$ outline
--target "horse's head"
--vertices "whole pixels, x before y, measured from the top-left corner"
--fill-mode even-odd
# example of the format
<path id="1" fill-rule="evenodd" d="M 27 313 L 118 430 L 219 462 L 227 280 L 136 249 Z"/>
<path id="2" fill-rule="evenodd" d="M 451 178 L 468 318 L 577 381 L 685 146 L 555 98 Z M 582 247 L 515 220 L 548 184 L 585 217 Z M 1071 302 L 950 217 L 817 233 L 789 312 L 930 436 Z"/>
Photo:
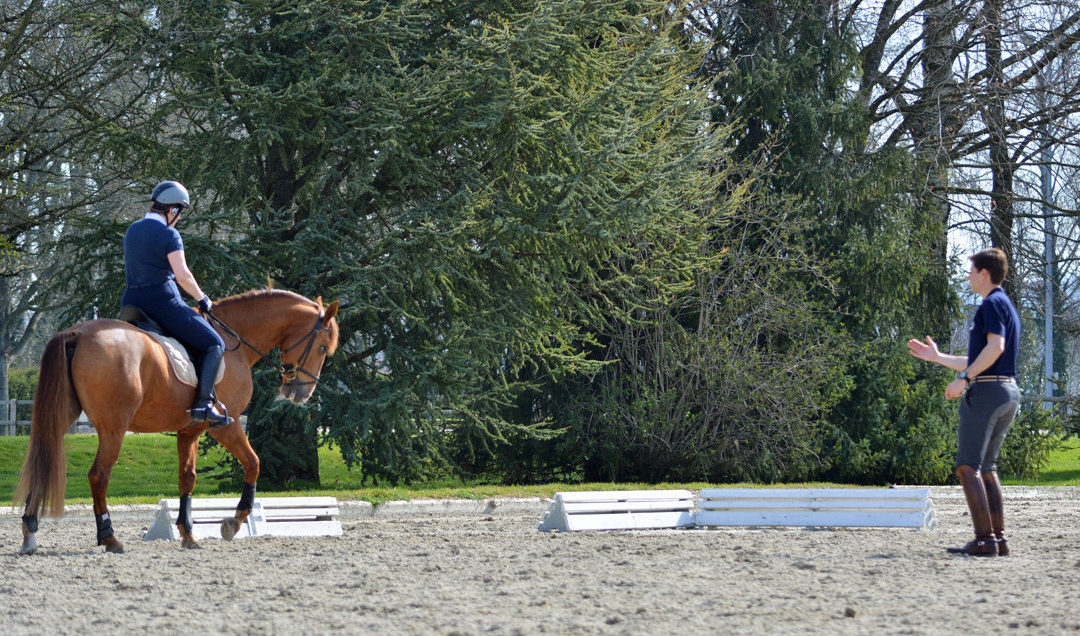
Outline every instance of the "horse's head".
<path id="1" fill-rule="evenodd" d="M 316 301 L 317 307 L 306 306 L 311 310 L 305 318 L 301 316 L 285 334 L 281 344 L 282 366 L 282 385 L 279 392 L 282 397 L 296 404 L 301 404 L 307 401 L 313 393 L 325 360 L 336 351 L 338 340 L 338 327 L 335 317 L 340 305 L 335 301 L 323 308 L 321 297 Z"/>

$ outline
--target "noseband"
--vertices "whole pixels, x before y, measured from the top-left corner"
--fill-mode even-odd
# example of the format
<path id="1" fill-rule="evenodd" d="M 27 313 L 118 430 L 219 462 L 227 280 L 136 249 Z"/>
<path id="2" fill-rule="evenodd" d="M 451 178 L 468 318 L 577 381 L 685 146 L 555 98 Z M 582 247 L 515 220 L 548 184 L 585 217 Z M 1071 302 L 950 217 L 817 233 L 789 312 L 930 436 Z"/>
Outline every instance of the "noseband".
<path id="1" fill-rule="evenodd" d="M 306 342 L 303 352 L 295 365 L 291 363 L 282 364 L 278 368 L 285 380 L 283 385 L 297 387 L 312 384 L 319 382 L 319 376 L 308 371 L 305 366 L 319 332 L 329 330 L 322 323 L 323 315 L 321 311 L 311 331 L 295 344 L 288 348 L 282 350 L 282 355 Z M 301 381 L 296 378 L 299 372 L 313 379 L 307 381 Z"/>
<path id="2" fill-rule="evenodd" d="M 330 329 L 322 324 L 324 315 L 321 311 L 313 328 L 295 344 L 282 350 L 282 355 L 306 343 L 304 350 L 297 364 L 287 363 L 280 365 L 273 365 L 283 377 L 283 386 L 297 387 L 316 384 L 321 378 L 304 368 L 313 346 L 318 333 Z M 227 333 L 258 354 L 261 360 L 267 360 L 267 352 L 263 352 L 250 343 L 211 312 L 207 315 Z M 311 380 L 300 381 L 297 377 L 301 373 L 311 378 Z M 235 351 L 239 344 L 229 351 Z"/>

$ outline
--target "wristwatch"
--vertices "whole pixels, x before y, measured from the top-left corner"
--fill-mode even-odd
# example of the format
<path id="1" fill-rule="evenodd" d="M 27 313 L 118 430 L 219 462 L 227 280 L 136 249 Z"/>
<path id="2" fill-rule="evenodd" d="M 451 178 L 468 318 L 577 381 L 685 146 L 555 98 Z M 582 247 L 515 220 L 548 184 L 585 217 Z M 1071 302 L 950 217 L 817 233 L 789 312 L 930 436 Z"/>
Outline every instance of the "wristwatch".
<path id="1" fill-rule="evenodd" d="M 971 380 L 968 375 L 966 370 L 962 372 L 961 372 L 958 378 L 964 380 L 966 384 L 970 384 Z"/>

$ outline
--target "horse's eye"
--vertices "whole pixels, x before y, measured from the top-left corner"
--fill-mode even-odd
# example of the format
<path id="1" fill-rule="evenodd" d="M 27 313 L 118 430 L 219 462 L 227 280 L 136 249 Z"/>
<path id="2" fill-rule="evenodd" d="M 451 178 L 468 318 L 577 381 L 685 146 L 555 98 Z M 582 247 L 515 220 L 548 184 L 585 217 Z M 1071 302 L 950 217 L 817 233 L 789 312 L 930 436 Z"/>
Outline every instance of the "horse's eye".
<path id="1" fill-rule="evenodd" d="M 322 354 L 326 354 L 328 351 L 328 347 L 325 345 L 320 345 L 319 349 Z"/>

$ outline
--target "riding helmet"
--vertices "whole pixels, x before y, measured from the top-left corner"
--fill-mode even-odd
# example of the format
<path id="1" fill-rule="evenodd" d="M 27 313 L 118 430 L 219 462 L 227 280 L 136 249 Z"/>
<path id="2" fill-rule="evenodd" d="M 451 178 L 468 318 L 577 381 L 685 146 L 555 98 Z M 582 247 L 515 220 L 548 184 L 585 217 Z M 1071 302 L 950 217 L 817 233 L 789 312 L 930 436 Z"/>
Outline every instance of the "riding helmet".
<path id="1" fill-rule="evenodd" d="M 175 206 L 188 207 L 190 204 L 190 198 L 187 189 L 179 182 L 166 180 L 160 183 L 155 187 L 152 193 L 151 198 L 156 208 L 163 208 L 169 206 Z"/>

